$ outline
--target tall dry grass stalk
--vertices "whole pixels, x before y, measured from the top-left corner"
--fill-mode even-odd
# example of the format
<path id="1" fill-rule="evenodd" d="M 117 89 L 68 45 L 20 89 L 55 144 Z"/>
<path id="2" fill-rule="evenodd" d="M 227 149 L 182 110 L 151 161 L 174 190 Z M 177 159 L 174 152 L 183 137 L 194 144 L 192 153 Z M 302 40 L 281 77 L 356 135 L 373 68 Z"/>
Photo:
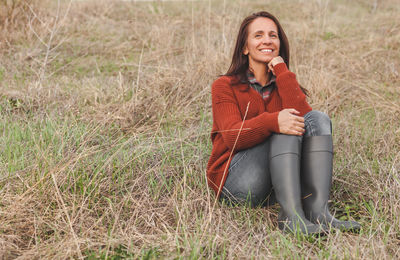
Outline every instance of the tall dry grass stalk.
<path id="1" fill-rule="evenodd" d="M 400 104 L 399 100 L 400 40 L 400 25 L 395 18 L 400 11 L 397 1 L 271 1 L 147 1 L 6 1 L 1 2 L 0 22 L 2 27 L 0 57 L 0 253 L 3 259 L 114 257 L 146 258 L 295 258 L 398 258 L 400 238 L 400 182 L 398 177 L 400 166 Z M 340 218 L 350 217 L 362 222 L 363 228 L 360 234 L 336 232 L 322 238 L 307 238 L 284 235 L 275 227 L 277 207 L 266 209 L 232 208 L 218 203 L 206 184 L 205 169 L 211 147 L 209 136 L 211 126 L 210 83 L 228 69 L 235 38 L 241 20 L 250 12 L 265 10 L 277 15 L 286 31 L 291 45 L 291 70 L 295 72 L 301 84 L 311 91 L 310 102 L 313 108 L 327 112 L 332 118 L 334 129 L 335 157 L 332 207 Z"/>

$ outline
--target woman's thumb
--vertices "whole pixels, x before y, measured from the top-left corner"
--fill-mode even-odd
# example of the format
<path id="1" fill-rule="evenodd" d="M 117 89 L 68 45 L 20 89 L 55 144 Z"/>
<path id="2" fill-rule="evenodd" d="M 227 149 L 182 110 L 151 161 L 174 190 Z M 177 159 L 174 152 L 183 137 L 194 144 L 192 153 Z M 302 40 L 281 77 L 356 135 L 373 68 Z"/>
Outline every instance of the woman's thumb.
<path id="1" fill-rule="evenodd" d="M 300 112 L 293 108 L 292 109 L 291 108 L 289 112 L 293 114 L 300 114 Z"/>

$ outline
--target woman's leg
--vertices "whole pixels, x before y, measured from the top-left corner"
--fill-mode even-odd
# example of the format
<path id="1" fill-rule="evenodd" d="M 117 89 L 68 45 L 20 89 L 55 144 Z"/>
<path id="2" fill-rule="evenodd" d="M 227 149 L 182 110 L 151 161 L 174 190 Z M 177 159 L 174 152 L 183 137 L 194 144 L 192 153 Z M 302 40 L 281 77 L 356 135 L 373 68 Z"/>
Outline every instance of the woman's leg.
<path id="1" fill-rule="evenodd" d="M 292 232 L 300 231 L 307 234 L 319 233 L 324 232 L 325 227 L 312 223 L 306 219 L 302 208 L 301 199 L 300 166 L 300 158 L 302 137 L 300 136 L 277 134 L 273 134 L 269 139 L 269 160 L 271 177 L 277 201 L 278 201 L 281 207 L 278 219 L 278 227 L 282 230 Z"/>
<path id="2" fill-rule="evenodd" d="M 267 140 L 251 148 L 238 152 L 234 157 L 231 162 L 228 175 L 221 194 L 221 199 L 227 200 L 237 204 L 249 204 L 253 207 L 267 205 L 268 203 L 271 192 L 271 179 L 269 174 L 267 161 L 268 139 Z"/>
<path id="3" fill-rule="evenodd" d="M 303 205 L 304 213 L 309 220 L 314 223 L 322 223 L 336 228 L 345 229 L 360 229 L 360 224 L 354 221 L 340 221 L 333 217 L 329 211 L 328 203 L 332 180 L 333 150 L 331 123 L 330 119 L 326 114 L 319 111 L 311 111 L 304 116 L 305 122 L 305 134 L 303 138 L 302 153 L 301 174 Z"/>
<path id="4" fill-rule="evenodd" d="M 328 115 L 320 111 L 314 110 L 312 110 L 304 116 L 305 130 L 304 137 L 313 136 L 318 136 L 331 135 L 332 133 L 332 128 L 331 121 Z"/>

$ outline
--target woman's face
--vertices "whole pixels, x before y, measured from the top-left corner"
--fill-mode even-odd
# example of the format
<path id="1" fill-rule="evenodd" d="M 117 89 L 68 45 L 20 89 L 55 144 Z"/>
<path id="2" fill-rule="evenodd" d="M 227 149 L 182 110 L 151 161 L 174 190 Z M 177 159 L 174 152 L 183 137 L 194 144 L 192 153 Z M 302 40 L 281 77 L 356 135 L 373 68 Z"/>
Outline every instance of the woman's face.
<path id="1" fill-rule="evenodd" d="M 277 26 L 271 19 L 263 17 L 259 17 L 254 20 L 248 27 L 248 33 L 247 42 L 243 52 L 246 55 L 248 55 L 250 68 L 257 63 L 261 63 L 266 64 L 279 54 L 280 43 Z"/>

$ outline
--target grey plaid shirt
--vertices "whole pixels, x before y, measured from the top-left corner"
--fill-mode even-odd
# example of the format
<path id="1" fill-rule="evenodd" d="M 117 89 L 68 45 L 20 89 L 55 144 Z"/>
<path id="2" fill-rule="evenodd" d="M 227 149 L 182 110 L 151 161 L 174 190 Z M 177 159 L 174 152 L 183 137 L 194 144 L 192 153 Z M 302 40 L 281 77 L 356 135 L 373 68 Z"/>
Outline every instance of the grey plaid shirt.
<path id="1" fill-rule="evenodd" d="M 276 77 L 273 75 L 271 79 L 266 85 L 262 86 L 261 85 L 256 79 L 254 75 L 251 71 L 248 70 L 247 73 L 247 78 L 249 82 L 251 87 L 256 90 L 260 94 L 264 101 L 267 101 L 269 98 L 271 93 L 274 89 L 275 87 Z"/>

